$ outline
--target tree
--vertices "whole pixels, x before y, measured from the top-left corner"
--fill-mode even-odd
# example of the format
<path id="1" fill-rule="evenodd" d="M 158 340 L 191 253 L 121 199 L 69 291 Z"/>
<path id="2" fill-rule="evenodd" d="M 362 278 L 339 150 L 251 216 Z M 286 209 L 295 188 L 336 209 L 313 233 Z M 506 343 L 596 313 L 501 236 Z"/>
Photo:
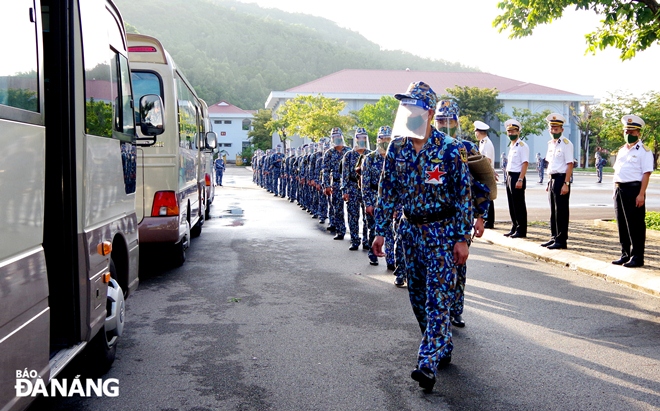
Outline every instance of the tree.
<path id="1" fill-rule="evenodd" d="M 514 107 L 512 108 L 512 117 L 505 113 L 499 113 L 496 115 L 502 123 L 509 119 L 513 118 L 520 122 L 521 126 L 520 137 L 521 140 L 525 140 L 531 135 L 539 135 L 547 128 L 547 123 L 545 119 L 551 112 L 550 110 L 543 110 L 545 111 L 535 113 L 530 110 L 525 108 L 521 109 Z"/>
<path id="2" fill-rule="evenodd" d="M 264 150 L 272 148 L 272 130 L 266 126 L 268 122 L 272 120 L 272 110 L 262 109 L 257 111 L 252 122 L 252 130 L 248 131 L 248 136 L 251 140 L 251 145 L 258 149 Z"/>
<path id="3" fill-rule="evenodd" d="M 497 98 L 499 92 L 496 88 L 490 89 L 465 86 L 459 86 L 447 89 L 447 95 L 443 95 L 441 99 L 453 99 L 459 105 L 459 121 L 464 138 L 472 133 L 474 121 L 488 121 L 499 113 L 503 105 Z"/>
<path id="4" fill-rule="evenodd" d="M 399 101 L 392 96 L 382 96 L 376 103 L 364 105 L 360 110 L 349 113 L 354 120 L 357 127 L 364 127 L 367 131 L 372 147 L 375 147 L 378 130 L 381 126 L 388 126 L 392 127 L 396 114 L 397 109 L 399 105 Z"/>
<path id="5" fill-rule="evenodd" d="M 642 130 L 642 137 L 646 143 L 650 145 L 654 155 L 654 170 L 657 168 L 658 156 L 660 152 L 660 92 L 652 92 L 644 95 L 644 105 L 639 114 L 645 122 L 645 126 Z"/>
<path id="6" fill-rule="evenodd" d="M 603 99 L 599 106 L 603 114 L 603 121 L 600 132 L 598 136 L 599 145 L 611 152 L 616 152 L 624 143 L 622 127 L 620 120 L 624 115 L 631 114 L 639 114 L 643 106 L 641 101 L 630 94 L 619 94 L 615 95 L 610 93 L 607 97 Z"/>
<path id="7" fill-rule="evenodd" d="M 321 95 L 314 96 L 306 95 L 298 95 L 293 99 L 286 101 L 277 111 L 277 120 L 272 120 L 271 125 L 277 127 L 289 136 L 296 134 L 307 137 L 316 142 L 323 137 L 329 136 L 330 131 L 334 127 L 341 127 L 345 130 L 352 126 L 353 120 L 347 116 L 343 116 L 339 113 L 344 109 L 346 103 L 337 99 L 328 98 Z"/>
<path id="8" fill-rule="evenodd" d="M 574 6 L 576 10 L 592 10 L 598 15 L 603 16 L 602 24 L 596 31 L 586 35 L 587 51 L 594 53 L 607 47 L 615 47 L 621 51 L 620 58 L 624 60 L 630 59 L 635 56 L 636 52 L 644 50 L 660 41 L 660 6 L 656 0 L 542 0 L 535 1 L 523 0 L 507 0 L 498 2 L 498 7 L 504 12 L 495 18 L 492 26 L 499 27 L 500 32 L 511 29 L 510 38 L 517 38 L 529 36 L 538 25 L 550 23 L 562 17 L 564 10 L 570 6 Z"/>
<path id="9" fill-rule="evenodd" d="M 581 111 L 576 112 L 571 105 L 571 115 L 580 132 L 581 139 L 580 162 L 583 168 L 588 167 L 588 162 L 591 157 L 590 151 L 592 146 L 594 146 L 594 151 L 600 146 L 600 142 L 595 141 L 600 132 L 600 130 L 604 121 L 601 109 L 593 103 L 585 103 Z"/>

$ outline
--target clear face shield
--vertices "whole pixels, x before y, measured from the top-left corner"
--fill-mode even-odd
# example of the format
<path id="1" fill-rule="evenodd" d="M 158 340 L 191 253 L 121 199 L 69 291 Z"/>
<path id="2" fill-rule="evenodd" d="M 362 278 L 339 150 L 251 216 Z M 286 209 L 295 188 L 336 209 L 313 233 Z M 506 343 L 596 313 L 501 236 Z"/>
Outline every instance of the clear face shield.
<path id="1" fill-rule="evenodd" d="M 437 130 L 442 132 L 454 138 L 458 138 L 460 134 L 460 126 L 457 120 L 453 118 L 443 117 L 440 118 L 436 117 L 435 122 L 435 126 Z"/>
<path id="2" fill-rule="evenodd" d="M 429 109 L 424 101 L 413 99 L 401 99 L 392 130 L 392 136 L 397 137 L 407 137 L 419 139 L 425 139 L 430 116 Z"/>
<path id="3" fill-rule="evenodd" d="M 388 135 L 387 137 L 378 137 L 377 142 L 377 149 L 381 154 L 385 154 L 390 143 L 391 139 Z"/>
<path id="4" fill-rule="evenodd" d="M 369 150 L 370 146 L 368 136 L 369 135 L 360 133 L 361 134 L 356 134 L 354 140 L 354 149 L 364 149 Z"/>
<path id="5" fill-rule="evenodd" d="M 345 146 L 345 141 L 343 135 L 344 134 L 333 134 L 331 137 L 331 142 L 333 147 L 341 146 Z"/>

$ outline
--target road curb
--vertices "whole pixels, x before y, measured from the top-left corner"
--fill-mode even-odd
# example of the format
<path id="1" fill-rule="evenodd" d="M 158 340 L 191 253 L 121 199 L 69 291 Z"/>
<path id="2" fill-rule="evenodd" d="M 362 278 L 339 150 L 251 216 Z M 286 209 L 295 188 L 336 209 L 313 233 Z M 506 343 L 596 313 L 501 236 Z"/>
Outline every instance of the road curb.
<path id="1" fill-rule="evenodd" d="M 645 293 L 660 297 L 660 276 L 648 273 L 641 269 L 627 268 L 573 253 L 568 250 L 549 250 L 535 243 L 522 239 L 505 237 L 502 233 L 494 230 L 486 230 L 483 236 L 478 240 L 497 245 L 526 254 L 547 262 L 561 265 L 580 272 L 602 278 L 608 281 L 626 286 Z"/>

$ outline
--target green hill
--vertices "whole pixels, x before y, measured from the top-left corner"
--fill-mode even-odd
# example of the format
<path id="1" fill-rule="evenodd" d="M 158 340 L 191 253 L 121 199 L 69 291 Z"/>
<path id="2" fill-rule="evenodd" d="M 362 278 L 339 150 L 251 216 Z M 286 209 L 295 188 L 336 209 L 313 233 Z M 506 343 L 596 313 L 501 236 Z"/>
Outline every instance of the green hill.
<path id="1" fill-rule="evenodd" d="M 256 5 L 227 0 L 115 0 L 130 31 L 153 36 L 160 39 L 201 97 L 211 104 L 224 100 L 244 109 L 262 109 L 270 91 L 284 90 L 344 69 L 403 69 L 438 71 L 475 71 L 457 63 L 425 59 L 400 51 L 381 51 L 378 45 L 367 40 L 358 33 L 339 27 L 336 23 L 320 17 L 261 8 Z"/>

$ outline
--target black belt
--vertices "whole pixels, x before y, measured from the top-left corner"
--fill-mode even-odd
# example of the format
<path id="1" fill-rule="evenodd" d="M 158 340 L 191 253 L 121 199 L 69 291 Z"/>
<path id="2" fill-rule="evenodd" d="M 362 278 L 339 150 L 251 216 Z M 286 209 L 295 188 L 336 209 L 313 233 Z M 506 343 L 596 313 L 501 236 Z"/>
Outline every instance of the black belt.
<path id="1" fill-rule="evenodd" d="M 352 176 L 349 176 L 349 181 L 357 183 L 358 182 L 358 178 L 354 176 L 350 175 Z"/>
<path id="2" fill-rule="evenodd" d="M 561 177 L 563 179 L 565 179 L 566 173 L 555 173 L 550 175 L 551 177 L 551 179 L 557 179 Z"/>
<path id="3" fill-rule="evenodd" d="M 370 184 L 370 188 L 373 190 L 377 190 L 378 188 L 378 184 Z"/>
<path id="4" fill-rule="evenodd" d="M 619 182 L 615 183 L 615 186 L 618 187 L 641 187 L 641 182 L 639 181 L 635 181 L 631 182 Z"/>
<path id="5" fill-rule="evenodd" d="M 454 217 L 456 213 L 456 209 L 448 209 L 439 212 L 426 214 L 427 215 L 409 215 L 404 209 L 404 215 L 409 222 L 413 224 L 421 225 L 443 220 Z"/>

